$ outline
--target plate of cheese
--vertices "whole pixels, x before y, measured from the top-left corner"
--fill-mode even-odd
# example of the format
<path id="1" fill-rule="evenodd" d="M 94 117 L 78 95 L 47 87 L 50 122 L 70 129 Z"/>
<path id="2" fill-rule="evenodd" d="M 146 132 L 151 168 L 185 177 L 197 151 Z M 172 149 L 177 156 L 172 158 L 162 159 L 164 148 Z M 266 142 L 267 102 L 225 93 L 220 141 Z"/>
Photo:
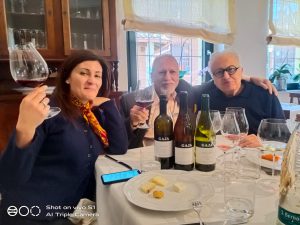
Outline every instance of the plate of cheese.
<path id="1" fill-rule="evenodd" d="M 205 202 L 214 195 L 214 189 L 209 183 L 196 180 L 186 171 L 174 170 L 162 170 L 160 171 L 153 171 L 142 174 L 129 180 L 124 186 L 123 191 L 128 201 L 140 207 L 152 210 L 165 211 L 179 211 L 191 209 L 193 201 L 198 200 Z"/>

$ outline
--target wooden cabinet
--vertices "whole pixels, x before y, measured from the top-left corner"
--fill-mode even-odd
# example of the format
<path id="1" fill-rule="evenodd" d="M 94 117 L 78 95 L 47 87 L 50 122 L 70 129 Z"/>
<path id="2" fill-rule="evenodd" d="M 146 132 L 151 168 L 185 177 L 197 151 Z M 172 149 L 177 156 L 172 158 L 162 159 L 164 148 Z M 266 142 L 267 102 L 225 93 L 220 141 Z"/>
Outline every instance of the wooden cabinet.
<path id="1" fill-rule="evenodd" d="M 104 57 L 110 64 L 112 81 L 111 90 L 118 90 L 118 63 L 116 37 L 115 0 L 17 0 L 0 0 L 0 17 L 0 85 L 8 86 L 3 84 L 11 81 L 8 59 L 8 47 L 13 45 L 31 41 L 34 42 L 37 49 L 45 59 L 53 73 L 65 58 L 74 51 L 81 49 L 88 49 L 99 55 Z"/>
<path id="2" fill-rule="evenodd" d="M 0 59 L 8 59 L 8 47 L 23 42 L 33 41 L 39 51 L 46 60 L 62 60 L 73 51 L 77 49 L 89 49 L 111 61 L 117 61 L 115 19 L 115 0 L 16 0 L 0 0 L 0 9 L 2 13 L 0 15 Z"/>

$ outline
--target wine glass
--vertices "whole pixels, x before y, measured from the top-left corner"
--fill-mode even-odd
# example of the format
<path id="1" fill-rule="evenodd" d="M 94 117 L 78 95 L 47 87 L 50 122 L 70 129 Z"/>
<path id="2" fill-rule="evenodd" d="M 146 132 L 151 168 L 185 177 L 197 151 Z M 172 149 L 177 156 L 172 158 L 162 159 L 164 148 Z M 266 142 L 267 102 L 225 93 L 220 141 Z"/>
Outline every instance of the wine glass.
<path id="1" fill-rule="evenodd" d="M 237 174 L 237 172 L 236 157 L 237 159 L 235 148 L 237 145 L 240 139 L 240 132 L 238 124 L 236 120 L 235 113 L 227 111 L 226 111 L 223 117 L 221 128 L 221 133 L 224 138 L 222 145 L 218 145 L 219 150 L 220 148 L 225 153 L 221 156 L 221 160 L 223 160 L 224 172 L 226 167 L 227 168 L 232 168 L 231 170 L 234 174 L 224 174 L 229 176 Z M 227 153 L 230 153 L 231 159 L 232 160 L 225 160 L 225 158 Z M 228 162 L 228 164 L 224 164 Z"/>
<path id="2" fill-rule="evenodd" d="M 246 119 L 245 109 L 241 107 L 228 107 L 227 106 L 226 111 L 230 112 L 234 112 L 237 123 L 239 127 L 240 133 L 240 139 L 241 139 L 246 136 L 247 136 L 249 130 L 249 126 L 247 118 Z"/>
<path id="3" fill-rule="evenodd" d="M 232 149 L 234 149 L 237 145 L 240 139 L 240 131 L 239 126 L 236 119 L 235 113 L 228 111 L 226 111 L 223 118 L 221 128 L 221 133 L 224 138 L 230 142 L 227 142 L 228 145 L 229 143 L 229 148 Z"/>
<path id="4" fill-rule="evenodd" d="M 48 67 L 45 61 L 42 57 L 34 47 L 31 42 L 23 45 L 16 45 L 13 47 L 9 47 L 9 55 L 10 69 L 13 79 L 18 83 L 23 86 L 30 87 L 30 88 L 37 87 L 46 81 L 48 77 L 49 73 Z M 47 119 L 55 116 L 62 110 L 58 107 L 50 107 L 49 113 Z"/>
<path id="5" fill-rule="evenodd" d="M 262 152 L 268 152 L 272 154 L 272 179 L 265 179 L 261 181 L 264 185 L 265 186 L 269 188 L 269 190 L 276 190 L 278 189 L 274 186 L 278 184 L 274 179 L 276 153 L 284 151 L 287 143 L 291 134 L 288 127 L 285 119 L 281 119 L 267 118 L 269 119 L 265 119 L 261 120 L 258 130 L 257 136 L 261 139 L 263 146 L 261 149 Z"/>
<path id="6" fill-rule="evenodd" d="M 154 89 L 153 85 L 147 87 L 143 89 L 141 89 L 136 91 L 135 100 L 135 104 L 140 107 L 144 109 L 150 107 L 154 101 Z M 149 126 L 146 121 L 146 123 L 140 123 L 137 127 L 141 129 L 148 129 L 149 127 Z M 139 87 L 141 86 L 139 85 L 138 85 Z"/>
<path id="7" fill-rule="evenodd" d="M 220 111 L 216 110 L 210 110 L 210 115 L 213 127 L 213 129 L 216 135 L 219 131 L 220 131 L 222 122 Z"/>

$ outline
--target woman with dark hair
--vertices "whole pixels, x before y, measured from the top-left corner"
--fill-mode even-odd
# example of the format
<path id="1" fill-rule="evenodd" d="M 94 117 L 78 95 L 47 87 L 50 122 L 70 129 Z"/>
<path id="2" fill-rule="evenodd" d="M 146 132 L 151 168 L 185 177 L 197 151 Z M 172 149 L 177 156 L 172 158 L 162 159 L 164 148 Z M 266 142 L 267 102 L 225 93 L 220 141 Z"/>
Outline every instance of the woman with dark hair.
<path id="1" fill-rule="evenodd" d="M 127 137 L 126 130 L 114 102 L 106 97 L 109 91 L 110 79 L 108 68 L 104 60 L 88 51 L 80 51 L 67 57 L 58 73 L 56 89 L 50 101 L 46 96 L 46 86 L 42 86 L 35 89 L 22 100 L 16 128 L 5 151 L 0 159 L 0 191 L 2 195 L 0 224 L 40 224 L 41 221 L 49 221 L 41 224 L 68 224 L 66 217 L 73 212 L 80 199 L 85 198 L 93 199 L 95 192 L 94 164 L 99 154 L 124 154 L 127 150 Z M 46 119 L 49 109 L 49 104 L 61 108 L 61 113 L 50 119 Z M 10 215 L 11 206 L 19 210 L 14 217 Z"/>

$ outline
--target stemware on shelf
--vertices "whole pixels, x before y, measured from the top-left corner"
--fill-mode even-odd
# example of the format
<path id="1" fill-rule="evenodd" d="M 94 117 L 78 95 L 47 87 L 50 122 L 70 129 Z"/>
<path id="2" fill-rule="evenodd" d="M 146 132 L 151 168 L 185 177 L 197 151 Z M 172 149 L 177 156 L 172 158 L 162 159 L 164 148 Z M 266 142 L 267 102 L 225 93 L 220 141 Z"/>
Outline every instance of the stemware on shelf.
<path id="1" fill-rule="evenodd" d="M 42 84 L 47 80 L 49 73 L 48 67 L 45 61 L 39 53 L 34 47 L 32 43 L 26 43 L 28 44 L 16 45 L 13 47 L 9 47 L 9 58 L 10 68 L 11 74 L 14 80 L 21 85 L 27 87 L 32 87 L 30 88 L 36 87 Z M 55 116 L 61 111 L 59 107 L 50 107 L 48 118 Z"/>

